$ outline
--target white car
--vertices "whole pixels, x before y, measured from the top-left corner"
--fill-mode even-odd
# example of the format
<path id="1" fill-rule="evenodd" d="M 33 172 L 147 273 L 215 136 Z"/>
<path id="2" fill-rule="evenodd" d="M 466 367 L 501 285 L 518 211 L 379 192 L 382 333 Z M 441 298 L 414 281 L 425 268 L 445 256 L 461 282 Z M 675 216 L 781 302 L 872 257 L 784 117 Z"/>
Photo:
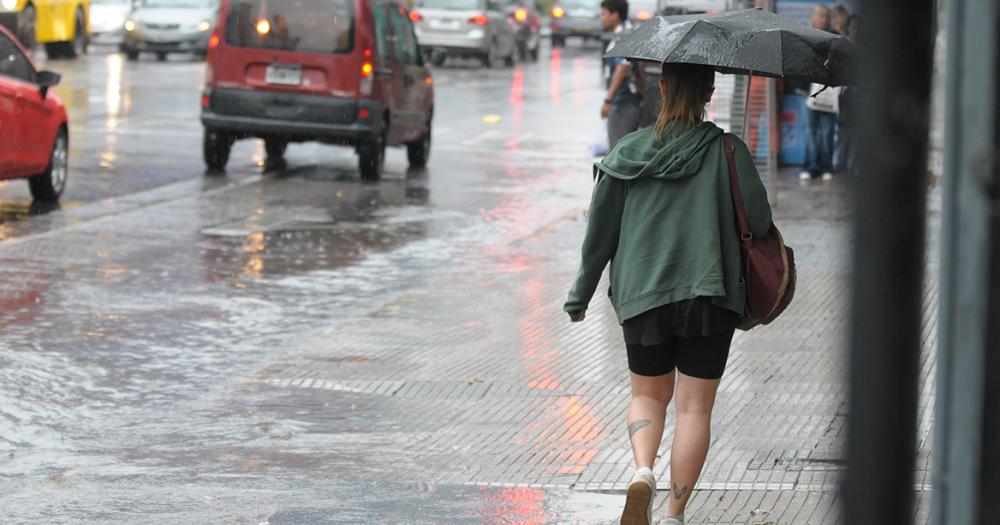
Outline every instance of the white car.
<path id="1" fill-rule="evenodd" d="M 135 6 L 125 23 L 125 37 L 122 48 L 129 60 L 137 60 L 141 52 L 155 53 L 158 59 L 164 61 L 169 53 L 182 52 L 192 53 L 203 58 L 207 53 L 208 43 L 216 22 L 219 6 L 218 0 L 136 0 Z"/>
<path id="2" fill-rule="evenodd" d="M 97 44 L 107 44 L 120 45 L 124 40 L 124 27 L 128 16 L 132 9 L 132 0 L 91 0 L 90 9 L 91 42 Z"/>

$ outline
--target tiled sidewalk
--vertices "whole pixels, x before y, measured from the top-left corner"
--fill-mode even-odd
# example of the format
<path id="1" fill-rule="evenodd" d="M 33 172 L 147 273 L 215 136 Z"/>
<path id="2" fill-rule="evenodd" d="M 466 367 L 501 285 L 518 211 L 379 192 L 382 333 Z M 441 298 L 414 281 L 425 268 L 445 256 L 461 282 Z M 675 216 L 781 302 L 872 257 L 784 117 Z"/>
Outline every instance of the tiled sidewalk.
<path id="1" fill-rule="evenodd" d="M 560 308 L 574 272 L 584 222 L 578 213 L 517 240 L 488 247 L 433 282 L 335 331 L 313 339 L 279 362 L 260 371 L 255 380 L 280 388 L 348 392 L 387 402 L 381 425 L 393 428 L 379 438 L 411 452 L 423 478 L 434 483 L 624 493 L 632 461 L 624 421 L 629 394 L 622 336 L 607 301 L 597 296 L 583 325 L 571 325 Z M 841 448 L 846 422 L 846 354 L 848 283 L 848 227 L 842 204 L 833 203 L 811 217 L 809 201 L 776 211 L 787 242 L 797 249 L 800 288 L 791 309 L 772 326 L 737 334 L 717 404 L 711 453 L 686 516 L 688 524 L 840 524 L 837 490 L 845 460 Z M 926 523 L 928 511 L 937 283 L 934 275 L 928 280 L 920 423 L 917 523 Z M 655 468 L 662 491 L 668 486 L 668 463 L 662 459 Z M 661 453 L 666 457 L 673 434 L 670 415 Z M 832 191 L 792 198 L 843 199 Z"/>

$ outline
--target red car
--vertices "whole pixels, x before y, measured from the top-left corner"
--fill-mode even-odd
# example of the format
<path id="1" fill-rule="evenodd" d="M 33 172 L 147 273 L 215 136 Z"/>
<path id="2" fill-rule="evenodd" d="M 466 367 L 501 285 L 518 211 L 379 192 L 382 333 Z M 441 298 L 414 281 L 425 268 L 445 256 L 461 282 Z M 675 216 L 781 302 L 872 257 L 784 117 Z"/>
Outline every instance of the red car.
<path id="1" fill-rule="evenodd" d="M 0 179 L 27 178 L 33 197 L 39 201 L 57 201 L 65 188 L 68 171 L 68 120 L 64 105 L 49 89 L 59 83 L 61 77 L 56 73 L 36 70 L 24 49 L 9 31 L 0 26 Z"/>
<path id="2" fill-rule="evenodd" d="M 411 166 L 424 166 L 430 154 L 433 107 L 433 79 L 420 54 L 408 10 L 402 0 L 222 0 L 216 28 L 209 42 L 206 89 L 203 95 L 201 119 L 204 127 L 204 157 L 210 173 L 223 171 L 235 139 L 263 138 L 270 166 L 284 166 L 283 155 L 289 142 L 316 141 L 354 147 L 358 152 L 361 177 L 366 180 L 377 180 L 382 174 L 386 146 L 406 146 Z"/>

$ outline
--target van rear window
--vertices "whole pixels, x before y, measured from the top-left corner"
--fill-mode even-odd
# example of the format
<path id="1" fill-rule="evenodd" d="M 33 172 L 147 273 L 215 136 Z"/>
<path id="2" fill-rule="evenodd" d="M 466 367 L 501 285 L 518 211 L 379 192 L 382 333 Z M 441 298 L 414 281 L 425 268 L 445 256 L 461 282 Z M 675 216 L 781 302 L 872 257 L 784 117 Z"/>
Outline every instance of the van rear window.
<path id="1" fill-rule="evenodd" d="M 226 23 L 226 44 L 238 47 L 319 53 L 348 53 L 354 49 L 354 13 L 353 0 L 234 0 Z"/>

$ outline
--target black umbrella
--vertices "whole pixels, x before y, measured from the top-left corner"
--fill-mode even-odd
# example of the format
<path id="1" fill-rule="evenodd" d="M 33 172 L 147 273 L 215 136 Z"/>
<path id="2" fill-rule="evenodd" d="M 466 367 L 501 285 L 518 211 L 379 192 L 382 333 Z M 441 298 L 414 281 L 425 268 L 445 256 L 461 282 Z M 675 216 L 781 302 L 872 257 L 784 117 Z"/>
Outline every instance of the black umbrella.
<path id="1" fill-rule="evenodd" d="M 604 56 L 665 63 L 687 63 L 711 66 L 721 73 L 748 74 L 838 86 L 848 84 L 849 70 L 855 47 L 850 41 L 843 37 L 803 25 L 783 17 L 756 8 L 708 15 L 684 15 L 655 17 L 624 37 Z"/>

